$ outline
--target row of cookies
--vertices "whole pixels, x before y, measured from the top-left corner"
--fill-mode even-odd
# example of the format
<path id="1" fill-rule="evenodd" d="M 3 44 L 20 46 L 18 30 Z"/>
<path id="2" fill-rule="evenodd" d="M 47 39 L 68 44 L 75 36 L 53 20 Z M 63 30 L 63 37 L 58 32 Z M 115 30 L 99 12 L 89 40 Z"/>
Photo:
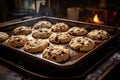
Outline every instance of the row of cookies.
<path id="1" fill-rule="evenodd" d="M 66 32 L 70 34 L 71 35 L 79 36 L 86 35 L 87 33 L 87 37 L 89 37 L 94 40 L 104 40 L 109 38 L 109 35 L 106 31 L 102 30 L 93 30 L 89 32 L 88 31 L 88 30 L 82 27 L 83 28 L 78 27 L 74 27 L 70 28 L 69 27 L 67 24 L 63 23 L 57 23 L 52 26 L 53 25 L 49 22 L 47 21 L 40 21 L 34 25 L 33 28 L 34 29 L 36 30 L 33 30 L 32 36 L 37 39 L 42 38 L 42 39 L 47 38 L 53 33 L 51 32 Z M 16 34 L 26 34 L 24 35 L 31 33 L 32 31 L 32 29 L 30 27 L 22 26 L 20 27 L 19 27 L 13 30 L 13 33 Z"/>
<path id="2" fill-rule="evenodd" d="M 94 40 L 104 40 L 109 38 L 109 35 L 107 31 L 103 30 L 93 30 L 89 32 L 88 30 L 82 27 L 72 27 L 70 28 L 67 24 L 60 22 L 62 23 L 57 23 L 53 25 L 49 22 L 47 21 L 41 21 L 37 22 L 34 26 L 34 29 L 48 28 L 49 29 L 53 32 L 66 32 L 70 34 L 71 35 L 79 36 L 86 35 L 87 33 L 87 37 L 89 37 Z M 39 30 L 38 33 L 40 31 L 47 32 L 47 30 L 43 31 L 45 30 Z M 49 33 L 46 34 L 50 35 L 50 31 L 48 30 Z"/>

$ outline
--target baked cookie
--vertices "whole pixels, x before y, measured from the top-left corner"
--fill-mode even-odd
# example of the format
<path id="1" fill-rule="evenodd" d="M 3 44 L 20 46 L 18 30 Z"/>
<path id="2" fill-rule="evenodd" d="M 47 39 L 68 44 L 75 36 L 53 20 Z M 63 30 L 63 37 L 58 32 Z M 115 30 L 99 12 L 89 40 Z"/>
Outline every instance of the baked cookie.
<path id="1" fill-rule="evenodd" d="M 52 24 L 50 22 L 46 21 L 41 21 L 37 22 L 34 26 L 34 29 L 47 28 L 51 28 L 52 26 Z"/>
<path id="2" fill-rule="evenodd" d="M 64 62 L 70 58 L 70 53 L 69 49 L 68 49 L 64 47 L 59 45 L 60 46 L 51 46 L 45 49 L 42 54 L 42 57 L 52 61 L 59 62 Z"/>
<path id="3" fill-rule="evenodd" d="M 32 31 L 31 27 L 23 26 L 19 26 L 21 27 L 18 27 L 13 30 L 13 34 L 18 35 L 26 35 L 31 33 Z"/>
<path id="4" fill-rule="evenodd" d="M 67 43 L 71 40 L 71 36 L 67 33 L 54 33 L 49 37 L 49 41 L 53 43 Z"/>
<path id="5" fill-rule="evenodd" d="M 52 33 L 53 32 L 49 29 L 45 28 L 40 28 L 42 29 L 35 30 L 33 31 L 32 36 L 36 39 L 42 38 L 40 39 L 48 38 Z"/>
<path id="6" fill-rule="evenodd" d="M 101 30 L 93 30 L 86 35 L 92 39 L 97 40 L 104 40 L 109 38 L 109 35 L 107 31 Z"/>
<path id="7" fill-rule="evenodd" d="M 36 53 L 41 52 L 46 48 L 50 45 L 49 44 L 48 41 L 40 39 L 34 39 L 30 40 L 24 45 L 23 50 L 31 53 Z"/>
<path id="8" fill-rule="evenodd" d="M 67 24 L 63 23 L 56 23 L 56 24 L 52 26 L 51 30 L 54 32 L 64 32 L 68 30 L 69 28 L 69 26 Z"/>
<path id="9" fill-rule="evenodd" d="M 95 47 L 95 43 L 94 40 L 91 39 L 87 37 L 74 37 L 76 38 L 72 38 L 72 39 L 69 44 L 69 45 L 73 50 L 80 51 L 88 51 L 94 48 Z"/>
<path id="10" fill-rule="evenodd" d="M 24 44 L 29 40 L 25 37 L 27 36 L 21 35 L 14 35 L 16 36 L 12 36 L 7 39 L 4 43 L 7 45 L 14 47 L 20 47 L 24 46 Z"/>
<path id="11" fill-rule="evenodd" d="M 69 29 L 68 32 L 69 34 L 78 36 L 87 34 L 89 32 L 84 28 L 77 27 L 73 27 Z"/>
<path id="12" fill-rule="evenodd" d="M 4 32 L 0 32 L 0 42 L 2 42 L 9 38 L 9 35 L 8 34 Z"/>

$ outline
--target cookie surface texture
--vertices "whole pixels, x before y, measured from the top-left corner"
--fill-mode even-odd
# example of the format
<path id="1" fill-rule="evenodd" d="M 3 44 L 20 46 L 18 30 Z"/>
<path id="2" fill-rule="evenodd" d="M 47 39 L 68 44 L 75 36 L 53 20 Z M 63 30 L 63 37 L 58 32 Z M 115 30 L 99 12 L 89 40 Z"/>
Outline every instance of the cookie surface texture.
<path id="1" fill-rule="evenodd" d="M 62 46 L 51 46 L 47 48 L 43 51 L 42 56 L 42 57 L 55 62 L 63 62 L 67 61 L 70 57 L 70 53 L 69 49 L 66 48 Z"/>
<path id="2" fill-rule="evenodd" d="M 31 33 L 32 31 L 31 27 L 23 26 L 19 26 L 21 27 L 18 27 L 13 30 L 13 34 L 18 35 L 26 35 Z"/>
<path id="3" fill-rule="evenodd" d="M 63 32 L 68 31 L 69 27 L 67 24 L 63 23 L 57 23 L 53 25 L 51 29 L 53 32 Z"/>
<path id="4" fill-rule="evenodd" d="M 86 35 L 92 39 L 97 40 L 105 40 L 109 38 L 109 35 L 107 31 L 101 30 L 93 30 Z"/>
<path id="5" fill-rule="evenodd" d="M 35 39 L 39 39 L 42 38 L 40 39 L 48 38 L 52 33 L 50 29 L 44 28 L 40 28 L 42 29 L 35 30 L 33 31 L 32 35 Z"/>
<path id="6" fill-rule="evenodd" d="M 51 28 L 52 26 L 52 24 L 48 21 L 40 21 L 36 23 L 35 22 L 34 29 L 47 28 Z"/>
<path id="7" fill-rule="evenodd" d="M 5 32 L 0 32 L 0 42 L 2 42 L 9 38 L 9 35 Z"/>
<path id="8" fill-rule="evenodd" d="M 77 27 L 73 27 L 69 29 L 68 32 L 69 34 L 78 36 L 87 34 L 89 32 L 84 28 Z"/>
<path id="9" fill-rule="evenodd" d="M 27 36 L 21 35 L 14 35 L 10 37 L 4 42 L 7 46 L 8 45 L 13 47 L 17 47 L 15 48 L 20 47 L 24 46 L 24 44 L 29 40 L 25 37 Z"/>
<path id="10" fill-rule="evenodd" d="M 24 46 L 23 49 L 28 52 L 32 53 L 36 53 L 41 52 L 50 45 L 49 44 L 47 41 L 39 39 L 31 39 L 33 40 L 29 40 Z"/>
<path id="11" fill-rule="evenodd" d="M 49 37 L 49 41 L 53 43 L 67 43 L 71 40 L 71 36 L 67 33 L 54 33 Z"/>
<path id="12" fill-rule="evenodd" d="M 94 48 L 95 46 L 95 41 L 87 37 L 74 37 L 76 38 L 72 38 L 72 39 L 69 44 L 69 45 L 71 48 L 72 49 L 76 51 L 88 51 Z"/>

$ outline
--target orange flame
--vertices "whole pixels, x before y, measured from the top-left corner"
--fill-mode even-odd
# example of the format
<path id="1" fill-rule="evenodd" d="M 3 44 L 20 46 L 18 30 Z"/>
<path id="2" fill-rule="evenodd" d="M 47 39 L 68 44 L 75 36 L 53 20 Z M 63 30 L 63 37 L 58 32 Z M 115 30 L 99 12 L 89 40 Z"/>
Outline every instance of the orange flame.
<path id="1" fill-rule="evenodd" d="M 93 18 L 93 22 L 97 23 L 98 24 L 103 24 L 103 21 L 100 21 L 97 14 L 95 14 L 95 16 Z"/>
<path id="2" fill-rule="evenodd" d="M 94 22 L 98 23 L 100 21 L 97 14 L 96 13 L 93 19 Z"/>

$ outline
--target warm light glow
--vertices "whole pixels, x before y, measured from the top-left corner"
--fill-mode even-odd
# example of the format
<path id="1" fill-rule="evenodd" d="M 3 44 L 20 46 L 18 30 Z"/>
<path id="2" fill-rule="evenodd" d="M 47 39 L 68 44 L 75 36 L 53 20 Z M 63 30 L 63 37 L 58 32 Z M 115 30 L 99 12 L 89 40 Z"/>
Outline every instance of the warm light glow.
<path id="1" fill-rule="evenodd" d="M 103 21 L 100 21 L 97 14 L 95 14 L 95 16 L 93 18 L 93 22 L 97 23 L 98 24 L 103 24 Z"/>
<path id="2" fill-rule="evenodd" d="M 100 21 L 97 14 L 96 13 L 93 19 L 94 22 L 98 23 Z"/>

